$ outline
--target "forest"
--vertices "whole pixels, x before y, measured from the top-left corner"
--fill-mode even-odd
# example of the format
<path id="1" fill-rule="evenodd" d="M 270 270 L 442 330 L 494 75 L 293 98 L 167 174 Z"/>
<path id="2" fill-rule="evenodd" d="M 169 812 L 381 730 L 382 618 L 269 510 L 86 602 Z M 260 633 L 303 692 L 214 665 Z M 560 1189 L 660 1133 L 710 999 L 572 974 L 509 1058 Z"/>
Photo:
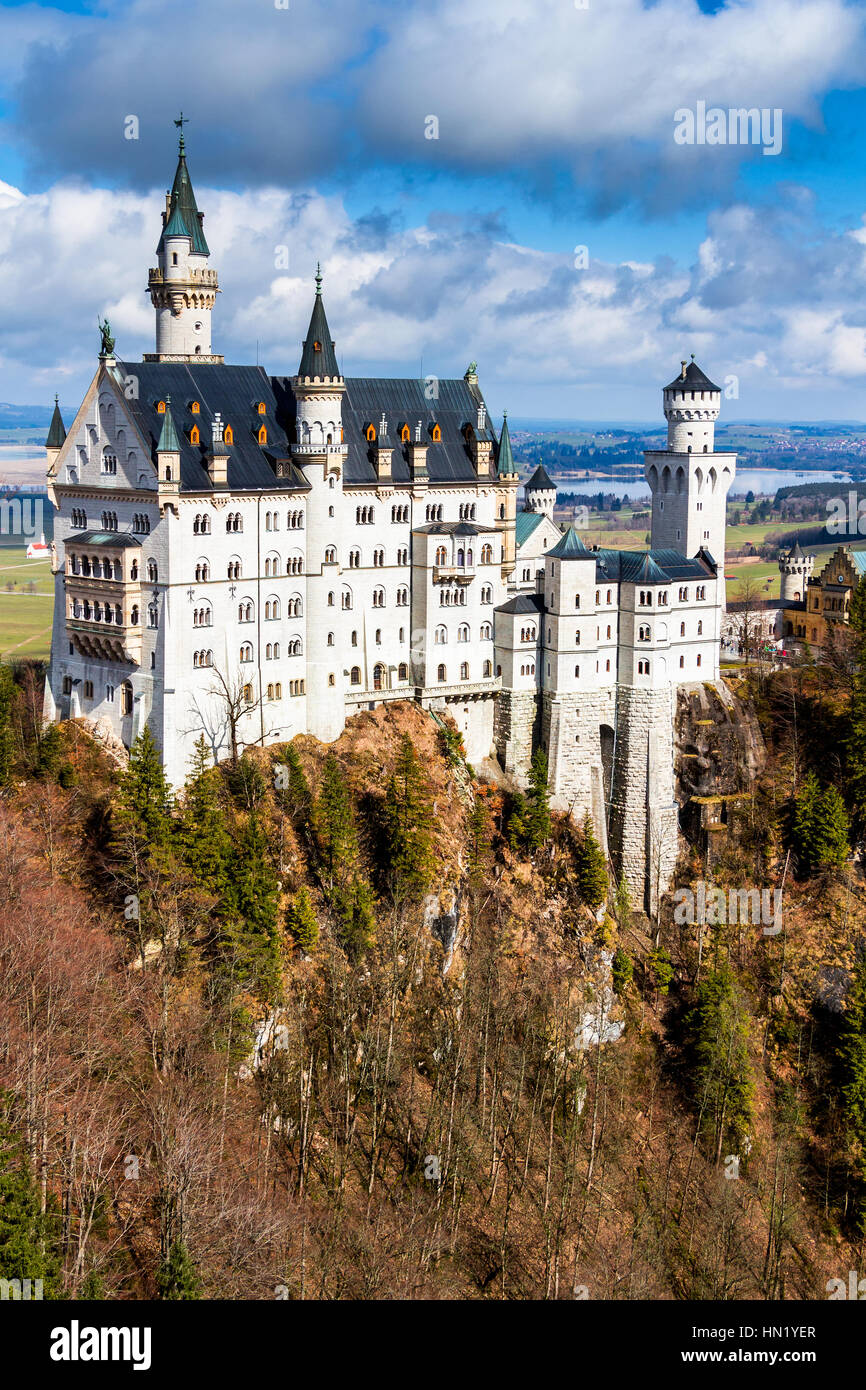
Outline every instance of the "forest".
<path id="1" fill-rule="evenodd" d="M 147 731 L 121 762 L 77 723 L 42 727 L 40 665 L 0 666 L 0 1279 L 42 1280 L 43 1298 L 84 1300 L 303 1299 L 822 1299 L 829 1280 L 863 1268 L 866 1230 L 866 889 L 858 849 L 866 822 L 866 673 L 859 655 L 861 601 L 847 660 L 737 675 L 736 698 L 759 722 L 766 755 L 760 776 L 744 782 L 736 831 L 712 861 L 685 839 L 675 883 L 783 889 L 783 928 L 674 920 L 673 889 L 648 916 L 613 875 L 589 825 L 550 810 L 544 755 L 536 755 L 526 790 L 468 765 L 457 729 L 406 702 L 357 714 L 334 746 L 302 736 L 283 746 L 246 749 L 216 767 L 202 742 L 181 793 L 171 795 Z"/>

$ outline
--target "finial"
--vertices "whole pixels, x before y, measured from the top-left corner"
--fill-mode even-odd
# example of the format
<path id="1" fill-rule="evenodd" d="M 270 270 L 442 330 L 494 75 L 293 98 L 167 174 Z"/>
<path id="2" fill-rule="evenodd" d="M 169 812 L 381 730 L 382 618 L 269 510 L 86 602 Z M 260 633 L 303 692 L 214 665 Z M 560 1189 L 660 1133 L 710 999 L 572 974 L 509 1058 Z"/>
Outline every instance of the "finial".
<path id="1" fill-rule="evenodd" d="M 693 352 L 691 355 L 691 361 L 694 362 L 695 360 L 695 355 Z"/>
<path id="2" fill-rule="evenodd" d="M 317 273 L 315 278 L 316 286 L 316 292 L 317 296 L 321 296 L 322 280 L 323 278 L 321 274 L 320 263 L 317 261 Z"/>
<path id="3" fill-rule="evenodd" d="M 55 394 L 55 405 L 59 405 L 59 398 L 58 394 Z"/>
<path id="4" fill-rule="evenodd" d="M 507 419 L 507 410 L 503 410 L 503 421 L 505 422 Z"/>
<path id="5" fill-rule="evenodd" d="M 184 123 L 188 123 L 189 118 L 185 118 L 181 109 L 179 119 L 174 120 L 175 126 L 179 128 L 180 132 L 179 139 L 179 155 L 184 155 L 185 151 L 185 144 L 183 130 Z"/>
<path id="6" fill-rule="evenodd" d="M 166 408 L 166 412 L 168 412 L 170 406 L 171 400 L 170 394 L 167 394 L 165 398 Z"/>

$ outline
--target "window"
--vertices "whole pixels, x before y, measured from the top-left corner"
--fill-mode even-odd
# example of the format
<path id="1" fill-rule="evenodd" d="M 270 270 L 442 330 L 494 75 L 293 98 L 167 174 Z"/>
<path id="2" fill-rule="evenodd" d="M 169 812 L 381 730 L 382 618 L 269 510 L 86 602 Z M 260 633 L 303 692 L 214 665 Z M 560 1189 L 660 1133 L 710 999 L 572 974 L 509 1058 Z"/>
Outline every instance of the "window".
<path id="1" fill-rule="evenodd" d="M 375 515 L 375 509 L 371 506 L 362 506 L 356 508 L 356 524 L 361 525 L 369 525 L 374 523 Z"/>
<path id="2" fill-rule="evenodd" d="M 92 699 L 94 694 L 94 687 L 93 682 L 88 680 L 84 682 L 84 695 L 86 699 Z"/>
<path id="3" fill-rule="evenodd" d="M 703 629 L 702 621 L 699 620 L 697 626 L 697 634 L 698 636 L 702 635 L 702 627 Z"/>
<path id="4" fill-rule="evenodd" d="M 697 666 L 700 667 L 701 665 L 701 655 L 700 652 L 697 656 L 696 661 Z"/>
<path id="5" fill-rule="evenodd" d="M 431 435 L 433 442 L 441 442 L 441 429 L 438 423 L 433 425 L 431 432 Z"/>
<path id="6" fill-rule="evenodd" d="M 480 629 L 479 635 L 481 640 L 492 640 L 492 625 L 489 623 L 482 623 Z"/>
<path id="7" fill-rule="evenodd" d="M 352 666 L 350 674 L 350 684 L 353 686 L 360 686 L 361 682 L 361 669 L 357 666 Z"/>
<path id="8" fill-rule="evenodd" d="M 291 596 L 287 603 L 287 616 L 292 617 L 298 617 L 303 616 L 303 605 L 300 595 L 295 594 Z"/>
<path id="9" fill-rule="evenodd" d="M 71 527 L 78 529 L 85 529 L 87 525 L 87 520 L 86 513 L 81 509 L 76 508 L 72 510 L 71 517 Z"/>
<path id="10" fill-rule="evenodd" d="M 330 646 L 334 646 L 334 632 L 330 632 L 327 634 L 326 645 Z"/>
<path id="11" fill-rule="evenodd" d="M 378 587 L 373 591 L 372 600 L 372 606 L 375 608 L 385 608 L 385 589 Z"/>
<path id="12" fill-rule="evenodd" d="M 492 586 L 483 586 L 480 592 L 480 600 L 481 604 L 491 604 L 493 601 L 493 593 Z"/>
<path id="13" fill-rule="evenodd" d="M 373 686 L 374 690 L 380 690 L 386 687 L 386 667 L 382 664 L 378 662 L 374 668 L 373 677 Z"/>
<path id="14" fill-rule="evenodd" d="M 385 554 L 383 548 L 378 548 L 373 551 L 373 563 L 374 567 L 383 567 L 385 562 Z"/>
<path id="15" fill-rule="evenodd" d="M 244 684 L 243 691 L 243 698 L 245 702 L 249 704 L 253 703 L 253 689 L 252 684 Z"/>
<path id="16" fill-rule="evenodd" d="M 361 563 L 361 552 L 358 548 L 349 551 L 348 562 L 350 568 L 359 568 Z"/>
<path id="17" fill-rule="evenodd" d="M 680 654 L 679 661 L 679 667 L 682 668 L 684 667 L 684 656 Z"/>
<path id="18" fill-rule="evenodd" d="M 580 596 L 578 593 L 575 597 L 575 609 L 580 609 Z"/>
<path id="19" fill-rule="evenodd" d="M 240 647 L 239 656 L 240 663 L 245 663 L 252 662 L 253 658 L 253 649 L 251 644 L 245 643 Z"/>
<path id="20" fill-rule="evenodd" d="M 193 530 L 195 534 L 210 534 L 211 530 L 211 521 L 209 515 L 205 514 L 197 514 L 194 519 Z M 230 529 L 227 520 L 227 530 Z"/>
<path id="21" fill-rule="evenodd" d="M 150 604 L 148 607 L 148 626 L 153 629 L 158 628 L 158 609 L 156 604 Z M 106 610 L 106 620 L 111 622 L 111 611 L 109 607 Z"/>
<path id="22" fill-rule="evenodd" d="M 396 606 L 408 606 L 409 598 L 409 593 L 408 588 L 402 587 L 397 589 L 396 600 Z"/>
<path id="23" fill-rule="evenodd" d="M 158 569 L 157 562 L 153 559 L 149 559 L 147 563 L 147 570 L 148 582 L 153 583 L 158 582 Z"/>
<path id="24" fill-rule="evenodd" d="M 328 678 L 328 683 L 329 687 L 334 687 L 336 683 L 334 673 L 329 673 Z"/>
<path id="25" fill-rule="evenodd" d="M 397 549 L 396 556 L 396 561 L 397 565 L 408 565 L 408 548 L 403 547 Z"/>
<path id="26" fill-rule="evenodd" d="M 469 680 L 469 664 L 466 662 L 462 662 L 460 668 L 460 680 Z"/>
<path id="27" fill-rule="evenodd" d="M 106 448 L 103 452 L 101 470 L 103 474 L 110 475 L 115 475 L 117 472 L 117 456 Z"/>
<path id="28" fill-rule="evenodd" d="M 248 599 L 243 599 L 238 606 L 238 622 L 250 622 L 254 621 L 254 606 L 252 601 Z"/>
<path id="29" fill-rule="evenodd" d="M 243 523 L 241 513 L 229 513 L 226 518 L 226 533 L 238 533 L 243 531 Z"/>
<path id="30" fill-rule="evenodd" d="M 575 665 L 574 672 L 575 677 L 578 678 L 580 675 L 580 665 Z"/>
<path id="31" fill-rule="evenodd" d="M 189 440 L 192 445 L 198 445 L 200 442 L 200 432 L 197 425 L 194 423 L 189 432 Z"/>
<path id="32" fill-rule="evenodd" d="M 681 622 L 680 627 L 680 636 L 683 637 L 686 635 L 686 627 L 685 622 Z"/>
<path id="33" fill-rule="evenodd" d="M 446 679 L 446 668 L 444 664 L 439 664 L 437 671 L 437 681 L 440 683 L 444 683 Z"/>
<path id="34" fill-rule="evenodd" d="M 326 548 L 324 554 L 324 564 L 336 564 L 337 558 L 336 548 L 331 546 Z"/>
<path id="35" fill-rule="evenodd" d="M 290 529 L 302 529 L 304 525 L 304 513 L 298 510 L 287 513 L 287 527 Z"/>
<path id="36" fill-rule="evenodd" d="M 400 663 L 398 667 L 398 681 L 408 681 L 409 676 L 408 673 L 408 667 L 407 663 Z"/>
<path id="37" fill-rule="evenodd" d="M 302 641 L 300 637 L 296 636 L 290 638 L 287 644 L 287 656 L 298 656 L 302 654 Z"/>
<path id="38" fill-rule="evenodd" d="M 329 591 L 327 598 L 327 606 L 332 607 L 335 605 L 335 596 L 333 591 Z"/>
<path id="39" fill-rule="evenodd" d="M 275 597 L 265 601 L 265 620 L 278 620 L 280 617 L 280 603 L 279 599 Z"/>
<path id="40" fill-rule="evenodd" d="M 351 644 L 354 648 L 357 646 L 358 637 L 357 630 L 352 630 L 351 637 Z"/>
<path id="41" fill-rule="evenodd" d="M 458 626 L 457 635 L 457 642 L 468 642 L 470 639 L 470 630 L 468 624 L 462 624 Z"/>
<path id="42" fill-rule="evenodd" d="M 439 546 L 436 551 L 435 558 L 435 564 L 440 567 L 447 565 L 447 552 L 445 546 Z"/>
<path id="43" fill-rule="evenodd" d="M 256 405 L 257 414 L 266 415 L 266 405 L 264 401 L 258 401 Z"/>
<path id="44" fill-rule="evenodd" d="M 196 564 L 195 571 L 195 579 L 197 583 L 207 582 L 209 578 L 209 564 L 207 560 L 201 560 Z M 148 568 L 148 578 L 153 582 L 156 578 L 156 563 L 150 560 Z M 150 567 L 153 566 L 154 573 L 151 576 Z"/>
<path id="45" fill-rule="evenodd" d="M 257 432 L 257 440 L 260 446 L 267 444 L 267 429 L 263 424 Z"/>
<path id="46" fill-rule="evenodd" d="M 101 523 L 103 531 L 112 531 L 116 532 L 118 528 L 117 513 L 107 511 L 102 513 L 101 518 Z"/>
<path id="47" fill-rule="evenodd" d="M 493 548 L 489 543 L 482 546 L 480 559 L 482 564 L 489 564 L 493 563 Z"/>
<path id="48" fill-rule="evenodd" d="M 227 570 L 227 577 L 230 579 L 239 579 L 242 573 L 241 560 L 234 558 L 228 561 Z"/>
<path id="49" fill-rule="evenodd" d="M 134 604 L 131 609 L 130 620 L 132 626 L 137 626 L 139 623 L 139 608 L 137 604 Z"/>
<path id="50" fill-rule="evenodd" d="M 705 585 L 698 585 L 696 592 L 696 599 L 699 601 L 703 601 L 705 598 Z"/>

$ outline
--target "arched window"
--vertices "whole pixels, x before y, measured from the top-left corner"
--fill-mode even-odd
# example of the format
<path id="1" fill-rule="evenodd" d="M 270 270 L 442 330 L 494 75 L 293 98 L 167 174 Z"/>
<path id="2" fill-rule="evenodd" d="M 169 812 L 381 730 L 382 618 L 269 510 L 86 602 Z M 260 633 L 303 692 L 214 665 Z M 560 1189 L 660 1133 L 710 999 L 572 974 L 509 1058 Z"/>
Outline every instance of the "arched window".
<path id="1" fill-rule="evenodd" d="M 408 681 L 408 665 L 405 663 L 400 663 L 398 667 L 398 681 Z"/>
<path id="2" fill-rule="evenodd" d="M 139 624 L 139 608 L 137 604 L 134 604 L 131 609 L 130 618 L 131 625 L 136 626 Z"/>
<path id="3" fill-rule="evenodd" d="M 267 444 L 267 428 L 263 425 L 258 429 L 257 438 L 259 444 L 263 445 Z"/>
<path id="4" fill-rule="evenodd" d="M 447 627 L 443 625 L 440 625 L 436 627 L 434 634 L 434 642 L 437 644 L 447 644 L 448 638 Z"/>
<path id="5" fill-rule="evenodd" d="M 439 683 L 444 683 L 446 680 L 446 668 L 444 664 L 439 664 L 437 670 L 437 679 Z"/>
<path id="6" fill-rule="evenodd" d="M 265 602 L 265 620 L 278 620 L 280 617 L 280 601 L 277 597 L 272 597 Z"/>
<path id="7" fill-rule="evenodd" d="M 295 594 L 290 597 L 287 603 L 287 616 L 292 617 L 299 617 L 303 615 L 303 604 L 300 595 Z"/>
<path id="8" fill-rule="evenodd" d="M 295 636 L 290 638 L 287 644 L 287 656 L 298 656 L 302 654 L 302 642 L 300 637 Z"/>
<path id="9" fill-rule="evenodd" d="M 493 547 L 489 544 L 482 545 L 481 554 L 481 564 L 488 564 L 493 563 Z"/>
<path id="10" fill-rule="evenodd" d="M 254 619 L 254 606 L 252 600 L 248 599 L 244 599 L 239 603 L 238 610 L 238 622 L 252 622 Z"/>
<path id="11" fill-rule="evenodd" d="M 492 640 L 492 627 L 490 623 L 481 624 L 479 636 L 481 640 Z"/>
<path id="12" fill-rule="evenodd" d="M 233 445 L 233 429 L 231 425 L 226 424 L 223 433 L 223 442 L 228 446 Z"/>
<path id="13" fill-rule="evenodd" d="M 703 625 L 701 620 L 699 620 L 697 626 L 697 635 L 702 635 L 702 629 Z"/>
<path id="14" fill-rule="evenodd" d="M 324 564 L 335 564 L 337 557 L 335 547 L 327 547 L 324 554 Z"/>
<path id="15" fill-rule="evenodd" d="M 431 432 L 432 441 L 437 443 L 441 441 L 441 429 L 438 423 L 433 425 Z"/>
<path id="16" fill-rule="evenodd" d="M 342 606 L 343 610 L 351 610 L 353 606 L 353 598 L 351 590 L 347 587 L 344 587 L 342 593 Z"/>
<path id="17" fill-rule="evenodd" d="M 189 436 L 190 443 L 197 446 L 200 442 L 200 432 L 198 427 L 195 423 L 190 429 Z"/>
<path id="18" fill-rule="evenodd" d="M 460 668 L 460 680 L 469 680 L 469 664 L 466 662 L 462 662 Z"/>
<path id="19" fill-rule="evenodd" d="M 382 664 L 378 662 L 374 668 L 373 677 L 373 686 L 374 690 L 381 690 L 386 687 L 386 667 Z"/>
<path id="20" fill-rule="evenodd" d="M 241 663 L 253 662 L 253 650 L 251 644 L 246 643 L 241 645 L 239 655 L 239 659 Z"/>
<path id="21" fill-rule="evenodd" d="M 373 591 L 372 600 L 372 606 L 375 608 L 384 608 L 385 604 L 385 589 L 378 587 Z"/>
<path id="22" fill-rule="evenodd" d="M 375 441 L 377 436 L 375 427 L 371 422 L 366 428 L 366 438 L 369 443 Z"/>
<path id="23" fill-rule="evenodd" d="M 360 549 L 355 548 L 349 552 L 348 561 L 350 568 L 359 568 L 361 563 L 361 554 Z"/>
<path id="24" fill-rule="evenodd" d="M 680 629 L 680 634 L 682 638 L 686 635 L 686 627 L 685 622 L 681 622 Z"/>
<path id="25" fill-rule="evenodd" d="M 447 563 L 447 552 L 445 546 L 439 546 L 436 551 L 435 560 L 435 564 L 438 566 L 445 566 Z"/>
<path id="26" fill-rule="evenodd" d="M 360 686 L 361 682 L 361 669 L 357 666 L 352 666 L 350 673 L 350 684 L 353 686 Z"/>
<path id="27" fill-rule="evenodd" d="M 483 664 L 483 678 L 491 678 L 492 674 L 492 662 L 489 660 L 485 660 Z"/>
<path id="28" fill-rule="evenodd" d="M 458 626 L 457 635 L 457 642 L 468 642 L 470 639 L 470 630 L 468 624 L 462 624 Z"/>
<path id="29" fill-rule="evenodd" d="M 230 579 L 239 579 L 242 575 L 242 566 L 239 557 L 233 557 L 228 561 L 227 568 L 227 577 Z"/>
<path id="30" fill-rule="evenodd" d="M 397 606 L 408 606 L 409 598 L 409 591 L 405 586 L 397 589 L 396 600 Z"/>
<path id="31" fill-rule="evenodd" d="M 153 583 L 158 582 L 158 569 L 157 562 L 153 559 L 149 559 L 147 563 L 147 568 L 148 582 Z"/>

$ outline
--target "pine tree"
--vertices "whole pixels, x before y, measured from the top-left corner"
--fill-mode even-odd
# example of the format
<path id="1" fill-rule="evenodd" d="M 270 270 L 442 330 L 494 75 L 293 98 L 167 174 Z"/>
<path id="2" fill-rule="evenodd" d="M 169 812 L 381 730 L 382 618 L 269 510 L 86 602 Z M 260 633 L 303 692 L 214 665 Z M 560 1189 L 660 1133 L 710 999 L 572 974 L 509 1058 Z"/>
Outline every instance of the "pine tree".
<path id="1" fill-rule="evenodd" d="M 316 948 L 319 935 L 319 928 L 308 889 L 302 885 L 287 912 L 287 928 L 300 949 L 309 954 Z"/>
<path id="2" fill-rule="evenodd" d="M 845 765 L 845 783 L 853 813 L 854 824 L 859 834 L 866 830 L 866 668 L 866 661 L 861 657 L 861 671 L 855 678 L 848 711 L 847 730 L 844 739 Z"/>
<path id="3" fill-rule="evenodd" d="M 279 991 L 281 976 L 278 925 L 278 881 L 268 854 L 266 835 L 256 815 L 252 812 L 238 841 L 229 884 L 225 894 L 225 908 L 229 923 L 229 937 L 237 949 L 240 965 L 238 983 L 255 990 L 267 1001 L 275 999 Z"/>
<path id="4" fill-rule="evenodd" d="M 725 1141 L 730 1141 L 735 1153 L 752 1126 L 752 1104 L 754 1089 L 748 1051 L 748 1021 L 730 964 L 726 959 L 720 958 L 698 986 L 696 1003 L 686 1022 L 691 1038 L 692 1072 L 692 1097 L 698 1112 L 701 1132 L 712 1141 L 717 1159 Z"/>
<path id="5" fill-rule="evenodd" d="M 517 792 L 511 797 L 506 827 L 506 835 L 510 849 L 514 853 L 518 853 L 524 846 L 526 839 L 526 822 L 528 811 L 526 799 L 521 792 Z"/>
<path id="6" fill-rule="evenodd" d="M 861 1184 L 860 1213 L 861 1228 L 866 1235 L 866 953 L 861 953 L 856 965 L 841 1033 L 839 1051 L 843 1077 L 841 1095 L 850 1144 L 856 1156 L 857 1168 Z"/>
<path id="7" fill-rule="evenodd" d="M 792 844 L 797 856 L 799 871 L 803 876 L 843 863 L 849 852 L 849 821 L 841 796 L 834 786 L 830 786 L 822 794 L 815 773 L 810 773 L 805 779 L 795 800 L 792 834 Z"/>
<path id="8" fill-rule="evenodd" d="M 0 786 L 8 785 L 11 779 L 14 756 L 14 736 L 13 719 L 16 700 L 16 686 L 11 668 L 7 664 L 0 662 Z"/>
<path id="9" fill-rule="evenodd" d="M 849 622 L 852 629 L 858 634 L 861 644 L 866 640 L 866 577 L 861 577 L 852 595 L 849 611 Z"/>
<path id="10" fill-rule="evenodd" d="M 155 846 L 168 840 L 171 830 L 170 808 L 171 804 L 170 792 L 160 760 L 158 750 L 149 729 L 146 725 L 143 732 L 134 742 L 130 750 L 129 763 L 120 780 L 118 820 L 142 833 L 149 846 Z"/>
<path id="11" fill-rule="evenodd" d="M 426 892 L 434 872 L 433 845 L 431 831 L 432 813 L 428 780 L 420 764 L 409 736 L 403 735 L 394 773 L 389 780 L 385 798 L 384 817 L 391 885 L 396 896 L 407 901 L 418 901 Z"/>
<path id="12" fill-rule="evenodd" d="M 355 877 L 345 889 L 341 891 L 336 905 L 341 925 L 341 941 L 348 954 L 355 959 L 360 958 L 373 944 L 375 937 L 375 899 L 371 888 L 361 877 Z"/>
<path id="13" fill-rule="evenodd" d="M 633 962 L 624 950 L 618 946 L 614 954 L 611 967 L 614 992 L 620 997 L 626 993 L 631 983 L 633 976 Z"/>
<path id="14" fill-rule="evenodd" d="M 526 831 L 527 843 L 530 852 L 534 852 L 542 846 L 549 837 L 551 826 L 548 786 L 548 762 L 546 754 L 539 748 L 533 756 L 529 776 L 530 789 L 527 801 Z"/>
<path id="15" fill-rule="evenodd" d="M 333 754 L 329 753 L 324 764 L 320 794 L 316 804 L 316 824 L 326 890 L 329 894 L 336 888 L 346 884 L 354 872 L 358 857 L 358 844 L 352 804 L 340 766 Z"/>
<path id="16" fill-rule="evenodd" d="M 609 885 L 605 856 L 594 834 L 591 819 L 587 813 L 583 823 L 582 837 L 576 849 L 576 868 L 579 890 L 583 900 L 592 910 L 600 907 L 607 897 Z"/>
<path id="17" fill-rule="evenodd" d="M 492 859 L 492 839 L 490 814 L 487 806 L 480 797 L 476 797 L 467 822 L 467 877 L 470 889 L 476 893 L 482 890 Z"/>
<path id="18" fill-rule="evenodd" d="M 173 1301 L 189 1301 L 201 1299 L 201 1284 L 194 1265 L 182 1241 L 177 1240 L 171 1247 L 168 1257 L 161 1266 L 157 1276 L 158 1291 L 161 1299 Z"/>
<path id="19" fill-rule="evenodd" d="M 849 819 L 841 796 L 837 789 L 831 784 L 821 796 L 819 812 L 818 860 L 820 867 L 831 867 L 843 864 L 850 853 L 849 843 Z"/>
<path id="20" fill-rule="evenodd" d="M 31 1299 L 34 1295 L 33 1281 L 43 1280 L 42 1295 L 44 1299 L 60 1297 L 59 1225 L 54 1203 L 42 1214 L 39 1187 L 32 1174 L 26 1152 L 20 1137 L 7 1118 L 0 1117 L 0 1278 L 7 1280 L 31 1280 Z"/>
<path id="21" fill-rule="evenodd" d="M 284 788 L 279 788 L 280 797 L 293 820 L 299 825 L 306 825 L 312 812 L 313 800 L 311 789 L 303 769 L 298 753 L 293 744 L 289 744 L 284 751 L 288 785 Z"/>
<path id="22" fill-rule="evenodd" d="M 227 827 L 221 795 L 222 782 L 219 770 L 213 764 L 208 745 L 202 735 L 195 746 L 190 776 L 185 787 L 180 819 L 180 840 L 184 859 L 190 872 L 200 887 L 220 900 L 224 898 L 231 878 L 235 848 Z"/>

